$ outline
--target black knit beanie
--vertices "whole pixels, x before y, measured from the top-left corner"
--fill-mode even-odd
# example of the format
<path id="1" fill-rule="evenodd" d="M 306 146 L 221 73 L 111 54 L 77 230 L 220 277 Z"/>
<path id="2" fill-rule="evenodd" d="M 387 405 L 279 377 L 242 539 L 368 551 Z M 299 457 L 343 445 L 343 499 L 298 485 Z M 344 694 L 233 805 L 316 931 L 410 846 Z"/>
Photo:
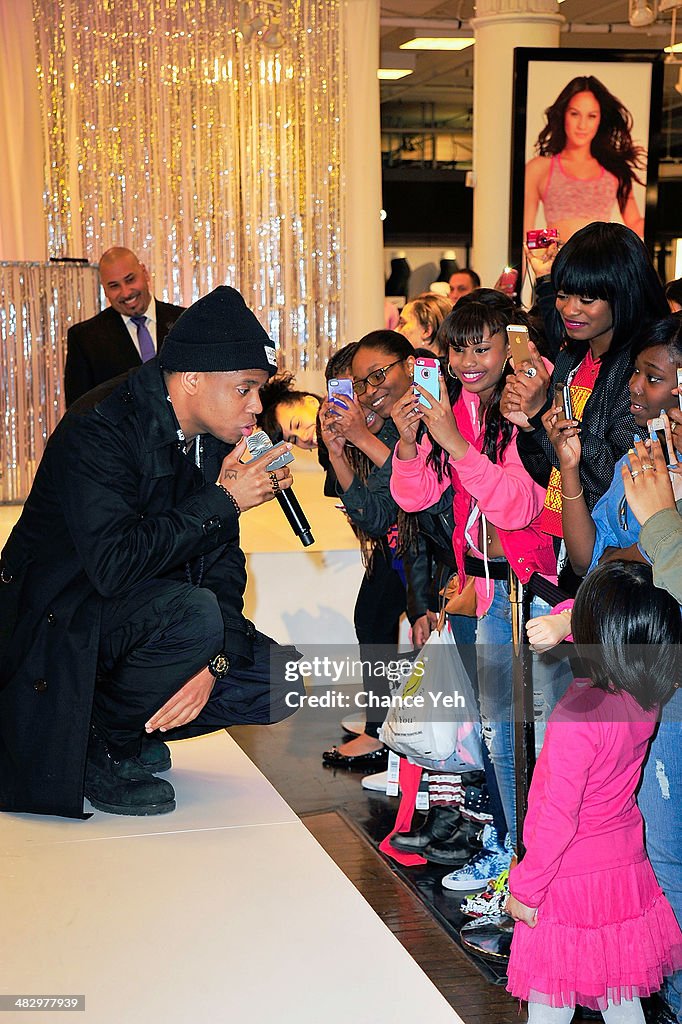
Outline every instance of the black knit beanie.
<path id="1" fill-rule="evenodd" d="M 168 333 L 160 352 L 160 362 L 163 368 L 176 371 L 220 372 L 262 368 L 272 377 L 277 371 L 276 352 L 271 340 L 238 291 L 228 286 L 219 286 L 212 292 L 198 300 L 184 311 Z"/>

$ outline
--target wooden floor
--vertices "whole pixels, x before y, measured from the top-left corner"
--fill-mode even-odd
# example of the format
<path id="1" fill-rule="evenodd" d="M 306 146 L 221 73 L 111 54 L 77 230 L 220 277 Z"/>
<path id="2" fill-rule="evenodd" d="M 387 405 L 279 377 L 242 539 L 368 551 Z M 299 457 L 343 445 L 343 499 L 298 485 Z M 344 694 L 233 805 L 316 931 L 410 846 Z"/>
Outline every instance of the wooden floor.
<path id="1" fill-rule="evenodd" d="M 440 991 L 467 1024 L 518 1024 L 525 1019 L 525 1012 L 519 1013 L 518 1003 L 501 988 L 486 982 L 414 895 L 397 877 L 379 854 L 335 811 L 304 816 L 302 821 L 370 904 Z"/>

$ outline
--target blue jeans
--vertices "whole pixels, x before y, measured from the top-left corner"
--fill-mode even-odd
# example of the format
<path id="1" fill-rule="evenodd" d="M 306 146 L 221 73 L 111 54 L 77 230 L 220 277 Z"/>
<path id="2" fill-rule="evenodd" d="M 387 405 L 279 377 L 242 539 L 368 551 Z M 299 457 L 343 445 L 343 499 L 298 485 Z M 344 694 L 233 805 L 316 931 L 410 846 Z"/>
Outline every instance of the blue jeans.
<path id="1" fill-rule="evenodd" d="M 651 746 L 644 770 L 638 801 L 645 823 L 646 848 L 657 879 L 672 907 L 678 921 L 682 928 L 682 690 L 678 690 L 663 710 L 661 723 Z M 675 1013 L 678 1021 L 682 1023 L 682 971 L 678 971 L 664 982 L 662 994 Z"/>
<path id="2" fill-rule="evenodd" d="M 514 847 L 517 843 L 516 826 L 516 791 L 514 753 L 514 704 L 513 699 L 511 606 L 509 600 L 509 590 L 507 581 L 491 581 L 494 591 L 493 601 L 486 615 L 478 621 L 476 637 L 479 696 L 483 734 L 496 775 L 508 828 Z M 533 682 L 535 697 L 535 714 L 539 738 L 544 734 L 543 726 L 559 698 L 565 691 L 571 679 L 570 667 L 564 661 L 549 661 L 533 654 Z M 541 599 L 534 597 L 531 606 L 531 616 L 547 614 L 551 607 Z"/>

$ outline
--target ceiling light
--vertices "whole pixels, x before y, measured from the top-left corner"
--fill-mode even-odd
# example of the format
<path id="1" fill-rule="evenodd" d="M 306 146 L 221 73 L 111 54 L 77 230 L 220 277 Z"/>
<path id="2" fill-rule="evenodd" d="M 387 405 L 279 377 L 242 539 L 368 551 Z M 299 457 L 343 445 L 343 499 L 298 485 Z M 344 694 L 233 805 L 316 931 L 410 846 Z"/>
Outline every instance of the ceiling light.
<path id="1" fill-rule="evenodd" d="M 667 46 L 664 48 L 664 52 L 671 54 L 672 53 L 678 53 L 682 52 L 682 42 Z"/>
<path id="2" fill-rule="evenodd" d="M 411 70 L 388 68 L 380 68 L 377 72 L 377 79 L 384 81 L 396 81 L 408 76 L 413 73 Z"/>
<path id="3" fill-rule="evenodd" d="M 380 55 L 380 66 L 377 73 L 377 77 L 381 80 L 399 80 L 414 72 L 416 65 L 416 57 L 415 55 L 398 51 L 382 51 Z"/>
<path id="4" fill-rule="evenodd" d="M 646 0 L 630 0 L 629 7 L 629 22 L 632 27 L 638 28 L 647 27 L 654 23 L 656 19 L 656 13 L 655 6 Z"/>
<path id="5" fill-rule="evenodd" d="M 475 38 L 469 34 L 444 31 L 415 37 L 400 45 L 400 50 L 440 50 L 457 51 L 462 50 L 474 44 Z"/>

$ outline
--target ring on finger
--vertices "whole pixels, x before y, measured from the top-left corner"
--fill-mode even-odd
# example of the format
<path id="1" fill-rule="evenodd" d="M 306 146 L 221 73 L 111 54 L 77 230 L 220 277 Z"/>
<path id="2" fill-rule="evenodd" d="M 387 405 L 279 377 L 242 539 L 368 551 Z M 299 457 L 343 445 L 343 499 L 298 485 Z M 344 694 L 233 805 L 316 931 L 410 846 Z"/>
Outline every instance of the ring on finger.
<path id="1" fill-rule="evenodd" d="M 534 378 L 537 374 L 537 369 L 532 366 L 530 367 L 524 371 L 526 376 L 529 378 Z"/>
<path id="2" fill-rule="evenodd" d="M 654 469 L 653 465 L 649 464 L 643 464 L 642 467 L 642 471 L 650 470 Z"/>
<path id="3" fill-rule="evenodd" d="M 631 476 L 633 480 L 639 475 L 641 471 L 639 470 L 634 470 L 631 472 Z"/>

